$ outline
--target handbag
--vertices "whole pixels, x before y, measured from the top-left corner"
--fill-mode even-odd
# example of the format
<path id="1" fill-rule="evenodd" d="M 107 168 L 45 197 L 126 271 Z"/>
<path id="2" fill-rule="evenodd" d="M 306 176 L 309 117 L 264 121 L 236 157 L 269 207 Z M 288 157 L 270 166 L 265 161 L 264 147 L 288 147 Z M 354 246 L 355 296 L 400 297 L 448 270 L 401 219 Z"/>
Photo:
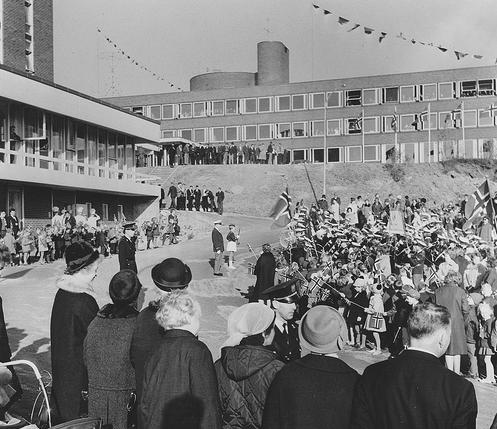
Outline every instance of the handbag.
<path id="1" fill-rule="evenodd" d="M 377 330 L 381 328 L 383 321 L 383 316 L 379 313 L 372 313 L 368 321 L 368 328 L 373 330 Z"/>

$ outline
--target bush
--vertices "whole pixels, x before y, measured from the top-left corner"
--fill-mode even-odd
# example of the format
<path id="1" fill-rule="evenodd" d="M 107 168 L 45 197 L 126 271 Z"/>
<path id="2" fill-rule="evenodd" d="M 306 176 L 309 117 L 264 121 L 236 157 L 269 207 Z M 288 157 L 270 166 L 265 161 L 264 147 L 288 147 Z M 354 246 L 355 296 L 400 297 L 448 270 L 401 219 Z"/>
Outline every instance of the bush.
<path id="1" fill-rule="evenodd" d="M 401 181 L 405 176 L 406 172 L 405 171 L 405 167 L 403 164 L 397 163 L 387 163 L 386 165 L 385 163 L 385 168 L 388 172 L 394 181 L 397 182 Z"/>

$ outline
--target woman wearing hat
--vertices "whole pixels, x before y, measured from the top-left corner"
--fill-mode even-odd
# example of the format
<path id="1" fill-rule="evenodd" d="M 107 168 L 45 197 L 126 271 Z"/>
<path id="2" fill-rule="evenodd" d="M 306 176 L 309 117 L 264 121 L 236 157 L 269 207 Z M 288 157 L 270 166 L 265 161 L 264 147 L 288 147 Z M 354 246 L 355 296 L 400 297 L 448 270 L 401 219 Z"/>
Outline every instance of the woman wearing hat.
<path id="1" fill-rule="evenodd" d="M 87 328 L 98 312 L 98 308 L 92 284 L 97 272 L 99 264 L 99 252 L 94 250 L 87 242 L 75 242 L 67 247 L 65 257 L 67 266 L 64 276 L 57 281 L 58 290 L 55 297 L 52 309 L 50 330 L 52 374 L 53 378 L 52 397 L 55 407 L 55 411 L 59 421 L 64 422 L 76 419 L 86 411 L 81 406 L 81 391 L 87 389 L 88 381 L 83 359 L 83 343 L 87 333 Z"/>
<path id="2" fill-rule="evenodd" d="M 269 348 L 274 338 L 274 333 L 275 312 L 262 303 L 249 303 L 237 308 L 228 318 L 228 331 L 229 337 L 221 351 L 221 357 L 215 364 L 219 390 L 223 428 L 261 428 L 263 408 L 269 386 L 277 373 L 284 365 Z"/>
<path id="3" fill-rule="evenodd" d="M 88 373 L 88 413 L 90 417 L 102 418 L 105 423 L 112 424 L 113 429 L 126 429 L 128 422 L 127 404 L 133 399 L 135 386 L 135 373 L 130 360 L 130 344 L 138 313 L 136 309 L 136 302 L 141 289 L 141 284 L 135 273 L 130 270 L 122 270 L 112 277 L 109 287 L 109 294 L 113 303 L 105 305 L 90 324 L 84 344 L 84 358 Z"/>

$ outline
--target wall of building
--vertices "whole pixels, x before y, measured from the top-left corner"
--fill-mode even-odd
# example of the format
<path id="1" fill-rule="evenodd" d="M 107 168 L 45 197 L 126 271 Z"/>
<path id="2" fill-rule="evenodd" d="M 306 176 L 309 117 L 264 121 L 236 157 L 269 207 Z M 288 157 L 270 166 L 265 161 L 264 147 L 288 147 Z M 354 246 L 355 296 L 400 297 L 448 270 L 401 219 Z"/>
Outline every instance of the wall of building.
<path id="1" fill-rule="evenodd" d="M 261 86 L 281 85 L 289 83 L 289 50 L 282 42 L 276 41 L 264 41 L 257 44 L 257 48 L 258 68 L 256 80 L 256 85 Z"/>
<path id="2" fill-rule="evenodd" d="M 53 25 L 53 0 L 33 0 L 34 12 L 34 43 L 35 47 L 34 54 L 34 58 L 35 76 L 46 79 L 50 81 L 54 81 L 54 58 Z"/>
<path id="3" fill-rule="evenodd" d="M 4 59 L 3 63 L 20 71 L 24 72 L 26 63 L 25 54 L 25 17 L 24 2 L 19 0 L 7 0 L 3 2 L 3 10 L 4 14 L 3 25 Z"/>
<path id="4" fill-rule="evenodd" d="M 190 80 L 190 91 L 204 91 L 216 89 L 231 88 L 237 88 L 250 87 L 255 85 L 255 74 L 248 72 L 214 72 L 194 76 Z"/>

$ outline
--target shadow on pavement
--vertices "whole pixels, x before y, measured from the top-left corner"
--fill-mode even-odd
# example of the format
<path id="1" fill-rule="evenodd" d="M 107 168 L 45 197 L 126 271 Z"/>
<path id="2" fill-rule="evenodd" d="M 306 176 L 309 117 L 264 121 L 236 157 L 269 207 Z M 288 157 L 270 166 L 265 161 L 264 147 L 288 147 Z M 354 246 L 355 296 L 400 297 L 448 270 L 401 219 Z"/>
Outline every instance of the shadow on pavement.
<path id="1" fill-rule="evenodd" d="M 10 274 L 4 275 L 1 277 L 4 279 L 15 279 L 19 278 L 23 276 L 32 270 L 32 268 L 28 268 L 23 270 L 14 272 Z"/>

